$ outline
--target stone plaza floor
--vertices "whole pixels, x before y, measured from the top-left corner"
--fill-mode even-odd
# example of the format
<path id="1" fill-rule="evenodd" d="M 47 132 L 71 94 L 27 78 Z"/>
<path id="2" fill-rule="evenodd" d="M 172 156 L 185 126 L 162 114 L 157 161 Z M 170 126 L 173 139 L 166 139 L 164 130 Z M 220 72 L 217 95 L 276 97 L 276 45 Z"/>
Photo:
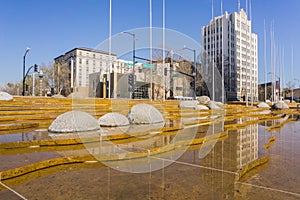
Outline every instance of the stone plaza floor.
<path id="1" fill-rule="evenodd" d="M 237 104 L 225 105 L 222 111 L 200 111 L 189 109 L 178 109 L 178 101 L 171 101 L 159 102 L 143 100 L 71 99 L 61 99 L 30 97 L 16 97 L 10 102 L 0 102 L 0 161 L 0 199 L 300 199 L 300 131 L 299 111 L 295 109 L 276 111 Z M 153 105 L 163 114 L 166 122 L 162 125 L 133 125 L 128 127 L 112 128 L 106 127 L 98 131 L 83 133 L 74 133 L 66 135 L 49 133 L 47 129 L 51 123 L 58 115 L 71 110 L 82 110 L 97 118 L 108 112 L 118 112 L 125 115 L 133 104 L 146 103 Z"/>

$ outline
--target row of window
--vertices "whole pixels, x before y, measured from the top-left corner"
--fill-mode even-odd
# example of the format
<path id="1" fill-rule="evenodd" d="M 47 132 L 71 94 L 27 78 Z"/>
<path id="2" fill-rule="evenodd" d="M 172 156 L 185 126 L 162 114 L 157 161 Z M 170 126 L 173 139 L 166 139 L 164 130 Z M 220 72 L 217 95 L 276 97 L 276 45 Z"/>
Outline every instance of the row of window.
<path id="1" fill-rule="evenodd" d="M 104 59 L 108 60 L 109 59 L 109 55 L 98 54 L 94 53 L 79 51 L 78 52 L 79 56 L 83 56 L 92 58 L 97 59 L 95 58 L 100 59 Z M 115 61 L 116 58 L 113 56 L 111 56 L 111 60 Z M 71 56 L 73 56 L 72 54 Z"/>
<path id="2" fill-rule="evenodd" d="M 212 34 L 219 33 L 220 32 L 221 34 L 222 30 L 222 25 L 221 27 L 217 26 L 219 27 L 210 26 L 208 26 L 204 28 L 204 36 L 209 35 L 212 33 Z"/>

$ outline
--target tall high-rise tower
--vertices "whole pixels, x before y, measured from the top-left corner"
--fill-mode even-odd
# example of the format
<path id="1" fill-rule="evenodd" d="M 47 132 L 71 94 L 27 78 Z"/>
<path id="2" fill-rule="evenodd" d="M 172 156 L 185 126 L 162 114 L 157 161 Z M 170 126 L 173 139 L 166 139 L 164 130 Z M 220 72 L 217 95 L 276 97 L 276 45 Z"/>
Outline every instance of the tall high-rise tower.
<path id="1" fill-rule="evenodd" d="M 258 48 L 257 35 L 252 32 L 251 20 L 249 20 L 245 11 L 242 9 L 231 14 L 225 13 L 224 15 L 216 17 L 210 21 L 210 25 L 202 27 L 201 33 L 202 37 L 202 46 L 204 50 L 202 60 L 202 65 L 206 70 L 204 71 L 210 71 L 214 65 L 219 71 L 223 80 L 226 93 L 225 94 L 228 100 L 233 99 L 246 100 L 246 99 L 255 101 L 258 100 Z"/>

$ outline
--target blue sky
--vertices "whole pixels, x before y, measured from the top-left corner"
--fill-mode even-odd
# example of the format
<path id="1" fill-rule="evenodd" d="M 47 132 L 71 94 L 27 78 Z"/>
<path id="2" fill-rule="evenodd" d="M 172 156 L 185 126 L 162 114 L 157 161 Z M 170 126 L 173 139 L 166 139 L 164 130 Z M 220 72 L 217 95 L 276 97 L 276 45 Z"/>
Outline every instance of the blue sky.
<path id="1" fill-rule="evenodd" d="M 26 58 L 28 67 L 34 64 L 48 63 L 58 56 L 75 47 L 88 47 L 93 48 L 108 37 L 109 29 L 109 0 L 0 0 L 0 43 L 1 47 L 0 54 L 0 83 L 21 81 L 22 77 L 22 59 L 27 46 L 31 49 Z M 269 45 L 270 35 L 269 29 L 272 20 L 275 24 L 275 36 L 277 45 L 285 48 L 284 82 L 292 81 L 291 68 L 291 48 L 294 47 L 294 78 L 299 79 L 300 47 L 299 27 L 300 11 L 300 0 L 252 0 L 252 11 L 253 31 L 258 34 L 259 42 L 259 82 L 263 82 L 264 60 L 263 56 L 264 20 L 266 21 L 267 31 L 267 41 Z M 200 42 L 200 27 L 208 24 L 211 17 L 211 0 L 166 0 L 166 27 L 183 33 Z M 149 26 L 149 0 L 112 0 L 113 4 L 112 25 L 112 34 L 116 34 L 125 30 Z M 162 0 L 153 0 L 153 27 L 162 27 Z M 223 0 L 223 10 L 230 13 L 236 11 L 238 7 L 238 0 Z M 220 15 L 220 0 L 214 0 L 214 15 Z M 245 0 L 241 0 L 241 7 L 246 9 Z M 268 64 L 270 51 L 268 47 Z M 267 72 L 271 71 L 270 65 Z M 272 77 L 268 76 L 269 82 Z M 296 81 L 296 85 L 300 84 Z"/>

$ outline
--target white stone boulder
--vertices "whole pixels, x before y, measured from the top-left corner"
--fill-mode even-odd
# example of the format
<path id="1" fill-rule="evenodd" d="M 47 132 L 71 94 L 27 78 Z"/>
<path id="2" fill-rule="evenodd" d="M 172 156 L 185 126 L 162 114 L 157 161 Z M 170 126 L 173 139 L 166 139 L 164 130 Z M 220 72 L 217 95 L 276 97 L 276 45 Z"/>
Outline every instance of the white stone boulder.
<path id="1" fill-rule="evenodd" d="M 110 127 L 123 126 L 129 125 L 129 121 L 127 117 L 121 114 L 114 112 L 110 113 L 108 113 L 99 118 L 98 121 L 101 127 L 102 126 L 106 126 Z"/>
<path id="2" fill-rule="evenodd" d="M 100 126 L 98 122 L 94 117 L 87 113 L 80 111 L 69 111 L 58 116 L 51 124 L 48 129 L 49 132 L 65 133 L 74 132 L 83 132 L 88 131 L 99 130 Z"/>
<path id="3" fill-rule="evenodd" d="M 196 109 L 198 104 L 198 101 L 192 100 L 194 101 L 181 101 L 179 104 L 179 108 L 188 109 Z"/>
<path id="4" fill-rule="evenodd" d="M 162 115 L 154 106 L 147 104 L 135 104 L 130 110 L 127 116 L 128 119 L 131 124 L 148 124 L 164 122 L 164 119 Z"/>
<path id="5" fill-rule="evenodd" d="M 66 98 L 66 97 L 60 94 L 56 94 L 50 97 L 54 98 Z"/>
<path id="6" fill-rule="evenodd" d="M 286 104 L 282 102 L 278 102 L 274 104 L 273 103 L 272 109 L 277 110 L 282 110 L 289 109 L 289 106 Z"/>
<path id="7" fill-rule="evenodd" d="M 224 108 L 225 106 L 222 102 L 214 101 L 215 104 L 221 108 Z"/>
<path id="8" fill-rule="evenodd" d="M 68 98 L 76 98 L 80 99 L 85 98 L 84 94 L 83 94 L 80 92 L 74 92 L 70 94 L 69 93 Z"/>
<path id="9" fill-rule="evenodd" d="M 221 110 L 221 108 L 213 101 L 209 101 L 207 105 L 211 110 Z"/>
<path id="10" fill-rule="evenodd" d="M 13 96 L 5 92 L 2 92 L 1 90 L 0 95 L 0 100 L 7 101 L 9 101 L 13 100 Z"/>
<path id="11" fill-rule="evenodd" d="M 209 108 L 207 106 L 203 105 L 197 105 L 196 109 L 194 110 L 209 110 Z"/>
<path id="12" fill-rule="evenodd" d="M 200 105 L 201 104 L 208 104 L 209 100 L 210 102 L 210 97 L 206 96 L 201 96 L 197 98 L 197 99 Z"/>
<path id="13" fill-rule="evenodd" d="M 263 102 L 261 102 L 256 106 L 259 108 L 270 108 L 270 107 L 267 103 Z"/>

